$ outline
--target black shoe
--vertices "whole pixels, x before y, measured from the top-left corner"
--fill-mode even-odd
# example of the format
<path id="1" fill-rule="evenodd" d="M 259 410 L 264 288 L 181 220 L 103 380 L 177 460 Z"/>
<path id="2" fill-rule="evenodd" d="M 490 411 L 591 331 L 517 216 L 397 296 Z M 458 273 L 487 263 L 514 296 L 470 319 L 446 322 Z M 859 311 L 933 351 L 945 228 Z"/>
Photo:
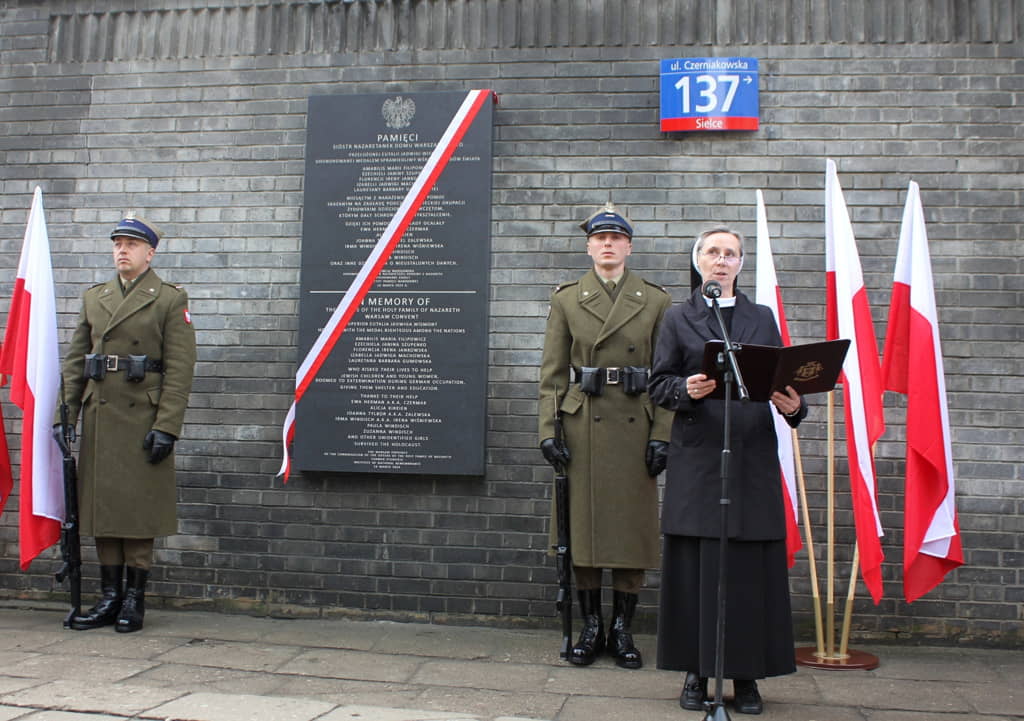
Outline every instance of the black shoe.
<path id="1" fill-rule="evenodd" d="M 142 628 L 145 610 L 145 588 L 148 577 L 148 570 L 128 566 L 127 571 L 127 579 L 125 595 L 115 627 L 116 632 L 125 633 L 137 631 Z"/>
<path id="2" fill-rule="evenodd" d="M 763 710 L 763 702 L 757 687 L 756 681 L 752 680 L 741 680 L 737 679 L 733 681 L 734 689 L 734 703 L 735 709 L 738 713 L 749 714 L 760 714 Z"/>
<path id="3" fill-rule="evenodd" d="M 688 672 L 685 679 L 679 702 L 682 709 L 700 711 L 704 710 L 704 704 L 707 699 L 708 678 L 702 677 L 698 677 L 696 673 Z"/>
<path id="4" fill-rule="evenodd" d="M 615 658 L 618 667 L 630 669 L 638 669 L 642 667 L 642 655 L 635 646 L 631 632 L 631 625 L 639 595 L 615 590 L 613 594 L 613 617 L 609 627 L 608 638 L 609 653 Z"/>
<path id="5" fill-rule="evenodd" d="M 583 666 L 592 664 L 605 647 L 605 637 L 601 612 L 601 589 L 590 589 L 578 591 L 578 596 L 580 611 L 584 624 L 577 642 L 570 651 L 568 659 L 572 664 Z"/>
<path id="6" fill-rule="evenodd" d="M 124 572 L 124 566 L 101 566 L 101 598 L 93 607 L 83 614 L 77 614 L 70 619 L 69 627 L 75 630 L 89 630 L 115 624 L 121 609 L 123 600 L 122 579 Z"/>

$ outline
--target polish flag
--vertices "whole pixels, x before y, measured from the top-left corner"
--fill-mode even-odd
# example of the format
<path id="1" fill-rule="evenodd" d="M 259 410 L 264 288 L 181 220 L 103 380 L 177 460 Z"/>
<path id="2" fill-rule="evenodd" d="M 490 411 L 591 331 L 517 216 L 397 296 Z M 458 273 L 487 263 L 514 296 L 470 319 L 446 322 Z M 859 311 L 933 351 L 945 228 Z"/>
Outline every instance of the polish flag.
<path id="1" fill-rule="evenodd" d="M 844 387 L 844 410 L 849 471 L 857 540 L 863 579 L 876 605 L 882 597 L 881 565 L 884 558 L 880 541 L 883 533 L 876 500 L 877 490 L 872 448 L 884 431 L 881 374 L 875 334 L 854 235 L 834 162 L 828 159 L 826 174 L 825 224 L 826 232 L 826 340 L 851 339 L 840 379 Z"/>
<path id="2" fill-rule="evenodd" d="M 11 378 L 11 401 L 22 410 L 20 512 L 19 540 L 21 569 L 25 571 L 35 557 L 58 541 L 64 514 L 63 469 L 62 455 L 51 433 L 60 382 L 60 376 L 55 299 L 48 236 L 45 222 L 41 189 L 36 187 L 29 216 L 0 357 L 0 373 Z"/>
<path id="3" fill-rule="evenodd" d="M 942 358 L 928 244 L 918 184 L 911 180 L 903 216 L 885 344 L 883 371 L 885 388 L 907 395 L 904 561 L 904 596 L 911 603 L 940 584 L 948 572 L 963 564 L 963 554 L 955 505 L 951 444 Z"/>
<path id="4" fill-rule="evenodd" d="M 757 206 L 756 278 L 755 301 L 771 309 L 784 346 L 791 344 L 772 254 L 762 190 L 756 190 Z M 786 520 L 786 546 L 789 568 L 794 565 L 795 555 L 803 546 L 797 519 L 798 506 L 792 429 L 773 404 L 773 416 L 778 443 L 778 453 L 782 480 L 784 508 Z"/>

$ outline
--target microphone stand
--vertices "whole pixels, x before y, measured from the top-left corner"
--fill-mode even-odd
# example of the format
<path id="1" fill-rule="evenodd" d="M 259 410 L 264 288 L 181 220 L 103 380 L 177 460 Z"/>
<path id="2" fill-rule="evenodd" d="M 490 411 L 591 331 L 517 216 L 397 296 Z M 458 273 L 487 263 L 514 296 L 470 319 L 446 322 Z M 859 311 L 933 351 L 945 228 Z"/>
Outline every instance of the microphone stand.
<path id="1" fill-rule="evenodd" d="M 720 327 L 724 344 L 723 351 L 718 355 L 717 363 L 723 374 L 725 395 L 724 408 L 723 446 L 721 454 L 720 476 L 721 481 L 719 557 L 717 596 L 718 611 L 716 621 L 715 666 L 715 692 L 713 701 L 705 701 L 706 714 L 703 721 L 729 721 L 730 717 L 725 707 L 723 698 L 724 676 L 724 641 L 726 606 L 726 578 L 728 530 L 729 484 L 729 463 L 731 455 L 731 412 L 732 388 L 735 381 L 739 401 L 749 401 L 749 393 L 744 383 L 736 356 L 742 349 L 730 341 L 717 298 L 721 288 L 714 288 L 705 293 L 710 297 L 712 309 Z"/>

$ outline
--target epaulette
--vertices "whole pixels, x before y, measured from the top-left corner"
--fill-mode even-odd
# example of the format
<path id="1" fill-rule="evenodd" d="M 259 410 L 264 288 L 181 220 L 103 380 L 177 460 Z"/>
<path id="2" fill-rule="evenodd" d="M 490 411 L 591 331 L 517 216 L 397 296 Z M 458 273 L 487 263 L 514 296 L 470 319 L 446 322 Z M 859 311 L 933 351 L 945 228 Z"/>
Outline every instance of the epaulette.
<path id="1" fill-rule="evenodd" d="M 650 281 L 646 279 L 643 279 L 645 284 L 653 287 L 663 292 L 664 293 L 669 294 L 666 288 L 656 283 Z"/>
<path id="2" fill-rule="evenodd" d="M 558 293 L 567 288 L 577 285 L 579 282 L 578 278 L 577 280 L 570 281 L 557 285 L 552 293 Z"/>

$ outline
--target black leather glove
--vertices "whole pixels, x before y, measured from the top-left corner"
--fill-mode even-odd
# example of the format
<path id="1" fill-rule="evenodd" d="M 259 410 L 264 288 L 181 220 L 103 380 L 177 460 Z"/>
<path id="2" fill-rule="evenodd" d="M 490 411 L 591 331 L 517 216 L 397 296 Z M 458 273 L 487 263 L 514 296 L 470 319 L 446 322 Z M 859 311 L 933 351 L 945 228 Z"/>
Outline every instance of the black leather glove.
<path id="1" fill-rule="evenodd" d="M 57 444 L 64 455 L 68 455 L 70 451 L 66 444 L 63 431 L 61 424 L 54 424 L 52 428 L 52 435 Z"/>
<path id="2" fill-rule="evenodd" d="M 657 440 L 649 440 L 645 457 L 648 474 L 652 477 L 656 477 L 666 468 L 668 455 L 669 443 Z"/>
<path id="3" fill-rule="evenodd" d="M 541 441 L 540 448 L 546 461 L 555 468 L 564 467 L 570 462 L 570 454 L 568 449 L 564 443 L 556 441 L 553 437 Z"/>
<path id="4" fill-rule="evenodd" d="M 173 435 L 154 429 L 149 432 L 146 436 L 143 443 L 143 448 L 149 451 L 148 463 L 157 464 L 169 456 L 174 446 L 176 439 Z"/>

